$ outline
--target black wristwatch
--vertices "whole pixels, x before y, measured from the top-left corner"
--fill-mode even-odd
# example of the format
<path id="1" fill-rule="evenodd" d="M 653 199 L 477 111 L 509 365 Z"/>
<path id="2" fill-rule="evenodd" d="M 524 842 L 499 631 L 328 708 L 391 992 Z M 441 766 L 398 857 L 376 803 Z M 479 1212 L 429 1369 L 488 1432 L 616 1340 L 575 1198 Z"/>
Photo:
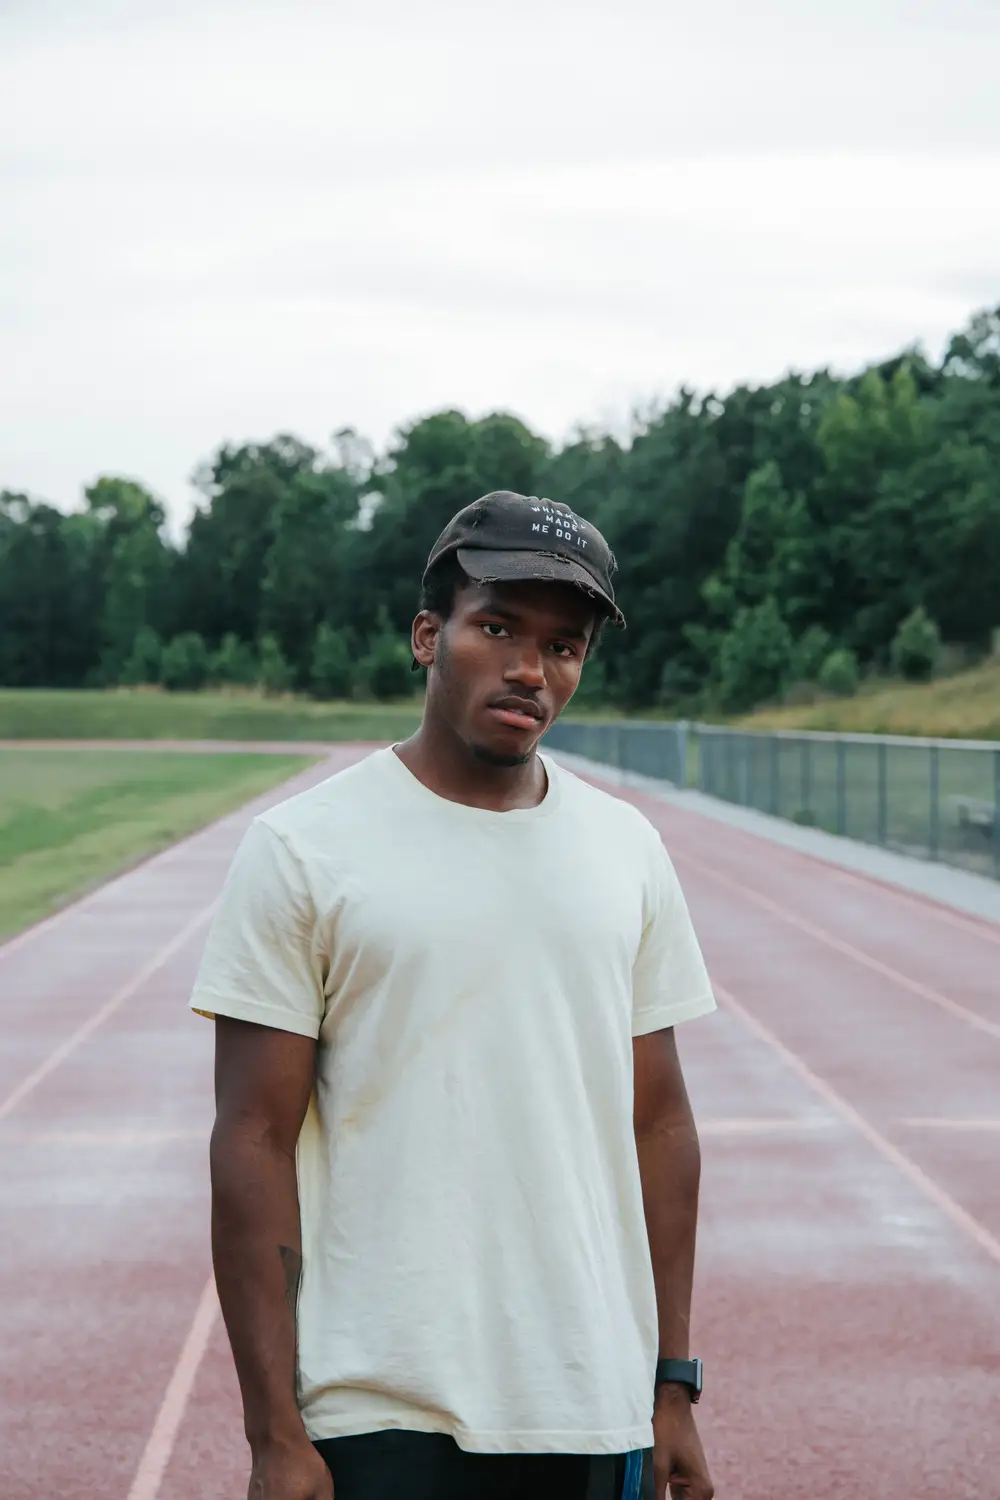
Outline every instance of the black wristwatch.
<path id="1" fill-rule="evenodd" d="M 665 1358 L 658 1361 L 655 1376 L 655 1387 L 668 1383 L 682 1384 L 688 1389 L 692 1403 L 697 1403 L 701 1397 L 703 1386 L 703 1368 L 701 1359 L 682 1360 Z"/>

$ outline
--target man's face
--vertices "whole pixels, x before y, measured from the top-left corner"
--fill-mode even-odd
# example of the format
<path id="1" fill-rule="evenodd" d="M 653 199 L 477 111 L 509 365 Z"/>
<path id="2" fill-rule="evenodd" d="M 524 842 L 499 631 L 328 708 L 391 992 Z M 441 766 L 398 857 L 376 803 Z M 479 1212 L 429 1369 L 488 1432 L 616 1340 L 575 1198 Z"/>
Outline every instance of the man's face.
<path id="1" fill-rule="evenodd" d="M 564 583 L 469 584 L 457 593 L 451 615 L 445 620 L 423 611 L 414 624 L 413 641 L 416 657 L 429 667 L 428 696 L 456 734 L 479 758 L 494 765 L 513 766 L 528 761 L 544 731 L 552 724 L 575 692 L 597 616 L 596 607 L 582 591 Z"/>

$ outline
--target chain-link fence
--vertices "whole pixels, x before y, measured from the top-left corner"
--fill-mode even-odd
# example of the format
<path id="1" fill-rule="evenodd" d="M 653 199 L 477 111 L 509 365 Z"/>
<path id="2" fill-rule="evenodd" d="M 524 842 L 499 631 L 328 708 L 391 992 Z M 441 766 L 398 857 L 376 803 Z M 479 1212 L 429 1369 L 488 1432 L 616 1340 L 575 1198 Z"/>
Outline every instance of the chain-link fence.
<path id="1" fill-rule="evenodd" d="M 686 724 L 625 721 L 599 723 L 559 720 L 548 732 L 545 738 L 546 747 L 571 753 L 629 772 L 654 778 L 682 787 L 688 783 L 689 732 Z"/>
<path id="2" fill-rule="evenodd" d="M 991 743 L 814 733 L 744 732 L 701 724 L 561 721 L 547 735 L 548 745 L 615 767 L 702 792 L 802 824 L 911 855 L 936 860 L 1000 878 L 1000 747 Z"/>

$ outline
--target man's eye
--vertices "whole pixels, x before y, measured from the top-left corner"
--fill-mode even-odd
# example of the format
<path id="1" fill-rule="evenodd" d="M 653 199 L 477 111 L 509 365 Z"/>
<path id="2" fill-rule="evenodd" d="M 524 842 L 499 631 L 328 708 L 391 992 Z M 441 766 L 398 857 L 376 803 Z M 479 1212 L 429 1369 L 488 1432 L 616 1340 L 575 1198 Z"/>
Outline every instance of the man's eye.
<path id="1" fill-rule="evenodd" d="M 567 643 L 563 642 L 555 642 L 552 648 L 557 654 L 566 658 L 572 657 L 575 653 L 574 649 Z"/>
<path id="2" fill-rule="evenodd" d="M 494 622 L 486 622 L 482 624 L 481 629 L 495 639 L 502 638 L 508 634 L 506 628 L 499 624 Z"/>

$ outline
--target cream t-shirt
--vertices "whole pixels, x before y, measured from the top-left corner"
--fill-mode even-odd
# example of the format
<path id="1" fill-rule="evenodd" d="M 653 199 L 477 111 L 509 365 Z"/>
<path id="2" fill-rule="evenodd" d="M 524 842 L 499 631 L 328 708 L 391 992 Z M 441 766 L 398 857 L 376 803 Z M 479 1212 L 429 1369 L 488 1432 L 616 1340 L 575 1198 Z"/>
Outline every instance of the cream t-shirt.
<path id="1" fill-rule="evenodd" d="M 597 790 L 543 755 L 549 790 L 536 808 L 499 813 L 461 805 L 433 794 L 387 748 L 254 819 L 231 867 L 198 976 L 192 1007 L 319 1038 L 316 1089 L 297 1147 L 304 1266 L 298 1308 L 299 1398 L 308 1434 L 315 1439 L 393 1428 L 449 1433 L 468 1451 L 618 1453 L 649 1445 L 657 1338 L 655 1299 L 632 1122 L 632 1038 L 712 1011 L 711 988 L 677 878 L 657 832 L 635 808 Z"/>

